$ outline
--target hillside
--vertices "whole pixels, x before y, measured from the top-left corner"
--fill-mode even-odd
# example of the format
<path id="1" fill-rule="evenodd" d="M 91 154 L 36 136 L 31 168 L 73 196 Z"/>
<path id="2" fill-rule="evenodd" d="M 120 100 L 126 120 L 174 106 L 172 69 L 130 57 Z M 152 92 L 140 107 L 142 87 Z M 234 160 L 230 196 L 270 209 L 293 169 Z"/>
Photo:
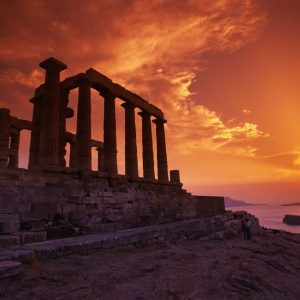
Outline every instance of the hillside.
<path id="1" fill-rule="evenodd" d="M 264 205 L 262 204 L 255 204 L 239 200 L 236 200 L 229 197 L 226 197 L 224 198 L 225 202 L 225 207 L 230 207 L 245 206 L 249 206 Z"/>

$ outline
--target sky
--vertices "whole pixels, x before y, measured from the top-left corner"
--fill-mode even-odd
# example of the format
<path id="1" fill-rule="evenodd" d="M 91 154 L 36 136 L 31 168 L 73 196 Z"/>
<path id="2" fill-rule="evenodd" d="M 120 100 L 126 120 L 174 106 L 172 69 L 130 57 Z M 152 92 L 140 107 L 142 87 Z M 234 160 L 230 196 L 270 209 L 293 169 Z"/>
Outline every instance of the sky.
<path id="1" fill-rule="evenodd" d="M 0 107 L 9 108 L 13 116 L 31 120 L 32 106 L 28 101 L 33 95 L 34 89 L 44 81 L 44 72 L 37 64 L 51 55 L 67 64 L 68 68 L 60 74 L 62 79 L 84 71 L 92 67 L 149 101 L 163 110 L 167 122 L 166 131 L 169 169 L 179 169 L 184 188 L 198 195 L 220 195 L 257 203 L 286 203 L 300 200 L 300 117 L 300 19 L 298 15 L 300 4 L 299 0 L 152 0 L 86 0 L 45 1 L 31 0 L 0 1 Z M 94 91 L 92 97 L 92 138 L 103 140 L 103 98 Z M 116 100 L 119 173 L 124 174 L 124 110 L 120 105 L 122 101 Z M 20 166 L 26 167 L 28 159 L 29 132 L 21 131 Z M 141 175 L 141 119 L 136 115 L 138 147 L 139 171 Z M 71 91 L 69 105 L 76 110 L 78 91 Z M 76 133 L 76 112 L 75 117 L 67 121 L 67 130 Z M 95 151 L 93 151 L 93 168 L 97 164 Z"/>

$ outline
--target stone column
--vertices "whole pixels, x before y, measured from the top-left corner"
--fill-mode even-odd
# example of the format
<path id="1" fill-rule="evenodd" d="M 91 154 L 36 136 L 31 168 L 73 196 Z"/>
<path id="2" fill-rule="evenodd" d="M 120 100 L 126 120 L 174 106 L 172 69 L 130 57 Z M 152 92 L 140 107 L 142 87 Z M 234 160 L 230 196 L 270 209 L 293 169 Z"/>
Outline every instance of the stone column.
<path id="1" fill-rule="evenodd" d="M 59 145 L 60 149 L 59 160 L 59 164 L 62 168 L 66 166 L 65 154 L 66 156 L 66 119 L 69 115 L 67 114 L 70 114 L 70 109 L 67 108 L 68 103 L 69 91 L 62 88 L 61 87 L 60 96 L 60 102 L 59 123 Z"/>
<path id="2" fill-rule="evenodd" d="M 39 158 L 40 136 L 41 123 L 42 111 L 42 99 L 41 97 L 39 98 L 34 98 L 30 99 L 30 102 L 33 103 L 33 107 L 32 126 L 30 144 L 29 162 L 28 167 L 30 169 L 35 166 L 39 164 Z"/>
<path id="3" fill-rule="evenodd" d="M 91 140 L 91 92 L 90 81 L 86 78 L 81 78 L 79 81 L 78 106 L 77 117 L 77 129 L 76 140 L 77 148 L 76 152 L 77 162 L 77 168 L 80 170 L 91 171 L 91 144 L 90 146 Z"/>
<path id="4" fill-rule="evenodd" d="M 10 168 L 18 168 L 19 154 L 20 133 L 20 130 L 18 129 L 12 129 L 10 133 L 11 140 L 10 141 L 10 150 L 8 166 Z"/>
<path id="5" fill-rule="evenodd" d="M 117 168 L 117 155 L 116 132 L 116 128 L 115 105 L 115 96 L 111 92 L 106 90 L 100 93 L 104 98 L 104 150 L 103 148 L 104 154 L 104 164 L 103 168 L 105 173 L 106 172 L 111 175 L 115 175 L 118 173 Z"/>
<path id="6" fill-rule="evenodd" d="M 170 180 L 172 183 L 181 184 L 180 178 L 180 174 L 179 170 L 171 170 L 170 173 Z"/>
<path id="7" fill-rule="evenodd" d="M 137 151 L 136 136 L 135 113 L 134 109 L 135 109 L 133 105 L 129 103 L 123 103 L 122 105 L 125 109 L 125 173 L 126 175 L 134 178 L 138 177 L 138 168 Z"/>
<path id="8" fill-rule="evenodd" d="M 61 151 L 60 142 L 60 94 L 60 72 L 68 67 L 61 62 L 53 58 L 50 58 L 40 63 L 40 66 L 46 70 L 45 82 L 42 106 L 41 131 L 40 132 L 39 157 L 39 164 L 45 165 L 60 166 L 60 155 Z"/>
<path id="9" fill-rule="evenodd" d="M 167 156 L 166 145 L 165 136 L 164 123 L 166 123 L 166 120 L 157 118 L 153 121 L 156 125 L 156 132 L 157 152 L 157 162 L 158 176 L 158 180 L 162 182 L 168 182 L 168 169 Z"/>
<path id="10" fill-rule="evenodd" d="M 102 146 L 100 147 L 100 146 L 95 149 L 98 151 L 98 172 L 103 172 L 104 167 L 103 169 L 104 164 L 103 166 L 104 156 L 103 148 Z"/>
<path id="11" fill-rule="evenodd" d="M 0 168 L 5 168 L 7 167 L 9 151 L 9 136 L 11 124 L 11 120 L 9 112 L 9 111 L 10 110 L 2 108 L 4 109 L 0 109 Z"/>
<path id="12" fill-rule="evenodd" d="M 69 163 L 69 167 L 72 168 L 76 169 L 77 167 L 76 150 L 76 142 L 74 141 L 70 141 L 70 154 Z"/>
<path id="13" fill-rule="evenodd" d="M 146 180 L 155 180 L 154 169 L 153 146 L 151 127 L 151 114 L 145 111 L 141 111 L 143 112 L 138 113 L 142 118 L 142 134 L 143 156 L 143 175 Z"/>

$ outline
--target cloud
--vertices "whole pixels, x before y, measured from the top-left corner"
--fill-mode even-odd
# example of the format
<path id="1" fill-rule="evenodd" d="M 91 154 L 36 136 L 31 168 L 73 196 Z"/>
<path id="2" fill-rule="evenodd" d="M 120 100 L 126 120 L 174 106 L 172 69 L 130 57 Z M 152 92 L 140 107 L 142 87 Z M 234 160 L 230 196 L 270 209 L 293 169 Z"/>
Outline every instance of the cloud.
<path id="1" fill-rule="evenodd" d="M 0 81 L 4 84 L 13 84 L 17 83 L 22 86 L 27 87 L 34 89 L 41 83 L 44 77 L 42 70 L 38 69 L 33 69 L 29 74 L 25 74 L 19 70 L 15 68 L 10 68 L 0 77 Z"/>
<path id="2" fill-rule="evenodd" d="M 299 171 L 300 169 L 300 152 L 299 148 L 295 149 L 295 150 L 287 152 L 277 153 L 270 155 L 263 155 L 265 156 L 260 155 L 255 158 L 258 160 L 260 160 L 273 165 L 279 168 L 286 170 L 288 169 L 292 171 Z"/>
<path id="3" fill-rule="evenodd" d="M 127 79 L 120 77 L 120 81 L 125 80 L 130 88 L 134 90 L 138 89 L 145 98 L 150 99 L 159 99 L 160 107 L 165 111 L 168 122 L 167 126 L 169 145 L 184 154 L 189 155 L 198 149 L 202 149 L 240 156 L 253 157 L 256 155 L 257 149 L 249 144 L 253 139 L 268 137 L 268 134 L 259 129 L 257 124 L 247 122 L 234 125 L 232 121 L 224 122 L 220 114 L 202 105 L 197 104 L 192 98 L 195 93 L 189 90 L 195 78 L 194 72 L 183 72 L 172 74 L 165 73 L 162 69 L 151 72 L 148 66 L 140 69 L 135 75 L 128 78 Z"/>
<path id="4" fill-rule="evenodd" d="M 251 113 L 251 111 L 247 109 L 243 109 L 243 113 L 246 115 L 252 114 Z"/>
<path id="5" fill-rule="evenodd" d="M 1 104 L 9 106 L 17 112 L 22 94 L 24 101 L 22 105 L 30 111 L 31 107 L 27 100 L 33 95 L 33 88 L 43 81 L 43 74 L 37 67 L 37 63 L 48 56 L 55 56 L 70 65 L 64 76 L 68 76 L 83 71 L 91 66 L 112 77 L 114 81 L 122 83 L 164 110 L 168 120 L 167 130 L 170 146 L 184 153 L 190 153 L 196 149 L 202 148 L 242 156 L 255 156 L 256 149 L 249 144 L 241 146 L 238 142 L 249 142 L 254 139 L 268 136 L 256 125 L 249 122 L 242 123 L 230 122 L 226 123 L 222 118 L 221 113 L 199 104 L 196 100 L 197 92 L 192 90 L 192 85 L 197 79 L 197 74 L 206 68 L 206 54 L 231 53 L 258 39 L 267 20 L 266 13 L 257 0 L 218 0 L 214 1 L 202 0 L 175 1 L 167 0 L 143 1 L 108 0 L 83 2 L 67 0 L 63 2 L 57 0 L 49 1 L 1 1 L 0 7 L 2 24 L 1 28 L 0 69 L 0 88 L 7 91 L 1 94 L 0 99 Z M 17 100 L 15 91 L 19 92 Z"/>
<path id="6" fill-rule="evenodd" d="M 88 63 L 92 63 L 107 70 L 113 65 L 111 73 L 126 72 L 132 72 L 146 64 L 151 65 L 159 64 L 164 66 L 172 72 L 176 69 L 181 71 L 183 66 L 196 68 L 199 61 L 199 55 L 208 52 L 236 51 L 246 44 L 256 39 L 266 20 L 265 13 L 255 0 L 247 1 L 234 0 L 198 1 L 179 1 L 161 0 L 148 2 L 144 1 L 89 1 L 89 3 L 77 1 L 75 6 L 73 1 L 69 0 L 62 2 L 57 0 L 49 1 L 38 1 L 33 0 L 24 2 L 17 1 L 1 2 L 1 44 L 0 57 L 6 64 L 18 62 L 18 66 L 26 60 L 32 61 L 42 59 L 47 55 L 55 55 L 65 57 L 66 61 L 81 67 Z"/>

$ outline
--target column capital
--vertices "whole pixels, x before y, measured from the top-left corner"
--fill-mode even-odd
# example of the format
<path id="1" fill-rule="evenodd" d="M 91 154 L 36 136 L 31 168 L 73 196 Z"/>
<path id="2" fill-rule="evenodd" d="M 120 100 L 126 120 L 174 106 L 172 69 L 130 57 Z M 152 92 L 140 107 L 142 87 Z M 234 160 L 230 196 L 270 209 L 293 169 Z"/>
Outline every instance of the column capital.
<path id="1" fill-rule="evenodd" d="M 19 135 L 21 130 L 23 130 L 21 128 L 11 127 L 10 130 L 10 135 Z"/>
<path id="2" fill-rule="evenodd" d="M 52 57 L 49 58 L 43 61 L 39 64 L 39 66 L 47 70 L 50 69 L 54 69 L 60 72 L 61 71 L 67 68 L 67 65 L 56 59 Z"/>
<path id="3" fill-rule="evenodd" d="M 167 120 L 165 120 L 167 119 L 157 118 L 152 121 L 152 122 L 156 124 L 163 124 L 167 123 Z"/>
<path id="4" fill-rule="evenodd" d="M 74 115 L 74 110 L 70 107 L 66 107 L 65 112 L 65 118 L 72 118 Z"/>
<path id="5" fill-rule="evenodd" d="M 91 86 L 92 82 L 84 73 L 83 75 L 78 78 L 77 81 L 78 86 L 84 85 L 88 85 Z"/>
<path id="6" fill-rule="evenodd" d="M 136 106 L 129 102 L 125 102 L 121 104 L 122 107 L 126 109 L 135 109 L 136 107 Z"/>
<path id="7" fill-rule="evenodd" d="M 101 89 L 99 93 L 102 97 L 106 99 L 107 98 L 115 99 L 116 97 L 116 96 L 111 90 L 104 88 L 106 89 Z"/>
<path id="8" fill-rule="evenodd" d="M 34 98 L 29 99 L 29 102 L 33 104 L 35 104 L 37 102 L 38 98 L 36 97 L 32 97 Z"/>
<path id="9" fill-rule="evenodd" d="M 151 117 L 151 114 L 147 111 L 143 110 L 139 112 L 138 111 L 138 116 L 139 114 L 142 118 L 145 117 Z"/>
<path id="10" fill-rule="evenodd" d="M 66 88 L 65 89 L 62 85 L 61 88 L 61 92 L 64 97 L 68 97 L 70 93 L 70 89 Z"/>

